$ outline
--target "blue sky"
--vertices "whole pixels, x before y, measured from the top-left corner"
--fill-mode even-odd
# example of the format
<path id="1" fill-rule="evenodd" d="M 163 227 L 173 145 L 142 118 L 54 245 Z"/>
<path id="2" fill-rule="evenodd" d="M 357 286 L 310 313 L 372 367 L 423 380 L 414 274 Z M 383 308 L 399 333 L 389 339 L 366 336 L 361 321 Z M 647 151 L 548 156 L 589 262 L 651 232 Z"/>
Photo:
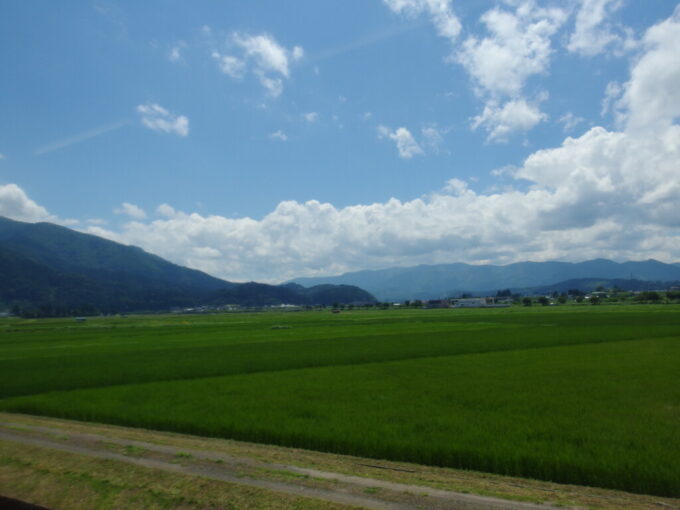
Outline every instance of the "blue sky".
<path id="1" fill-rule="evenodd" d="M 106 0 L 54 2 L 48 0 L 4 3 L 0 28 L 0 214 L 25 221 L 51 221 L 127 243 L 227 279 L 278 282 L 294 277 L 420 263 L 466 262 L 503 264 L 520 260 L 581 260 L 589 258 L 680 260 L 680 215 L 674 210 L 680 196 L 678 117 L 680 113 L 680 7 L 670 0 L 324 0 L 212 2 Z"/>

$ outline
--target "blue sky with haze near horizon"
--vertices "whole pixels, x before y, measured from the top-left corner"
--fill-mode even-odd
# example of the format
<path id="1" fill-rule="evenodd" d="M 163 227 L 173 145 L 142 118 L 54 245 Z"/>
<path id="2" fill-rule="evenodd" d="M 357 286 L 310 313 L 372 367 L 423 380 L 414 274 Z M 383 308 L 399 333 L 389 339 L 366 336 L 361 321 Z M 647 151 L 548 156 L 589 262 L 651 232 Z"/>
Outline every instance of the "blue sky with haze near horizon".
<path id="1" fill-rule="evenodd" d="M 680 112 L 680 7 L 670 0 L 332 0 L 188 2 L 175 0 L 139 2 L 106 0 L 58 2 L 3 2 L 0 30 L 0 214 L 24 221 L 51 221 L 145 249 L 171 260 L 234 281 L 283 281 L 292 277 L 334 274 L 353 270 L 425 263 L 463 262 L 504 264 L 521 260 L 582 260 L 599 256 L 620 260 L 655 258 L 668 262 L 680 261 L 680 130 L 677 123 Z"/>

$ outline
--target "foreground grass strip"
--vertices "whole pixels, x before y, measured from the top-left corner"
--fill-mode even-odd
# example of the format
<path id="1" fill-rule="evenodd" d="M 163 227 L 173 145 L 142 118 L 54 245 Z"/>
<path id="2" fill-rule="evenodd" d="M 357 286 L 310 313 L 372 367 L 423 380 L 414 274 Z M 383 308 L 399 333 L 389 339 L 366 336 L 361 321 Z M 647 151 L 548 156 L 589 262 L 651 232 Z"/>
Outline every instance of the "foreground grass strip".
<path id="1" fill-rule="evenodd" d="M 128 510 L 141 510 L 248 509 L 257 508 L 283 510 L 347 510 L 349 506 L 287 495 L 257 488 L 231 484 L 192 476 L 136 466 L 121 462 L 91 458 L 50 449 L 4 442 L 0 442 L 0 491 L 11 497 L 44 505 L 53 510 L 106 510 L 120 508 Z"/>
<path id="2" fill-rule="evenodd" d="M 181 466 L 156 458 L 129 458 L 110 452 L 100 450 L 86 444 L 73 445 L 67 446 L 47 440 L 0 432 L 0 441 L 9 441 L 26 445 L 54 449 L 64 452 L 80 454 L 108 460 L 121 461 L 147 468 L 199 476 L 205 478 L 271 490 L 291 495 L 317 499 L 324 501 L 378 510 L 413 510 L 424 507 L 443 510 L 458 508 L 462 505 L 471 509 L 536 510 L 549 508 L 543 505 L 537 505 L 499 500 L 486 497 L 456 494 L 434 489 L 428 489 L 374 480 L 366 480 L 356 477 L 344 477 L 335 473 L 333 482 L 342 482 L 341 490 L 315 487 L 311 484 L 299 485 L 249 477 L 235 476 L 227 470 L 218 468 L 215 464 L 198 461 Z M 258 471 L 281 478 L 282 473 L 287 481 L 293 479 L 307 481 L 310 477 L 283 469 L 259 469 Z M 163 448 L 146 445 L 151 450 L 163 453 Z M 331 474 L 318 472 L 322 480 Z M 367 496 L 381 492 L 382 498 Z M 368 483 L 381 485 L 381 487 L 367 487 Z M 214 461 L 215 455 L 204 456 Z M 91 474 L 85 478 L 91 481 Z M 364 490 L 356 490 L 357 485 Z M 411 493 L 415 489 L 419 494 Z M 193 453 L 200 457 L 198 451 Z M 273 466 L 279 468 L 284 466 Z"/>
<path id="3" fill-rule="evenodd" d="M 680 500 L 640 495 L 588 487 L 563 485 L 497 475 L 404 463 L 372 460 L 348 456 L 266 445 L 99 424 L 95 424 L 35 416 L 0 413 L 0 427 L 9 431 L 19 431 L 25 436 L 51 437 L 57 430 L 59 434 L 68 434 L 74 443 L 76 435 L 90 437 L 90 442 L 104 448 L 116 447 L 120 452 L 127 445 L 159 446 L 171 453 L 178 451 L 193 451 L 197 457 L 215 455 L 217 465 L 228 465 L 236 460 L 239 467 L 249 462 L 254 466 L 269 466 L 264 472 L 274 472 L 283 469 L 296 472 L 300 469 L 359 476 L 366 481 L 377 480 L 400 483 L 420 487 L 431 487 L 459 493 L 471 493 L 532 502 L 548 502 L 563 507 L 580 507 L 611 510 L 615 509 L 648 510 L 662 508 L 680 508 Z M 305 480 L 310 483 L 318 479 L 309 475 Z M 31 454 L 27 451 L 26 460 L 31 461 Z M 421 489 L 416 488 L 412 491 L 416 493 Z"/>
<path id="4" fill-rule="evenodd" d="M 470 469 L 577 484 L 584 484 L 673 497 L 680 496 L 680 438 L 677 433 L 680 398 L 680 340 L 672 338 L 491 353 L 343 367 L 334 367 L 73 391 L 7 399 L 0 404 L 3 409 L 262 442 L 342 453 Z"/>
<path id="5" fill-rule="evenodd" d="M 102 454 L 84 449 L 75 454 L 67 450 L 64 445 L 33 439 L 33 444 L 22 443 L 0 435 L 0 490 L 12 497 L 41 503 L 55 509 L 83 510 L 116 508 L 135 509 L 186 509 L 211 508 L 249 509 L 253 508 L 338 510 L 358 507 L 382 510 L 408 510 L 412 507 L 380 502 L 367 497 L 337 494 L 326 491 L 302 488 L 280 483 L 239 478 L 194 466 L 180 466 L 148 459 L 129 458 L 111 453 Z"/>

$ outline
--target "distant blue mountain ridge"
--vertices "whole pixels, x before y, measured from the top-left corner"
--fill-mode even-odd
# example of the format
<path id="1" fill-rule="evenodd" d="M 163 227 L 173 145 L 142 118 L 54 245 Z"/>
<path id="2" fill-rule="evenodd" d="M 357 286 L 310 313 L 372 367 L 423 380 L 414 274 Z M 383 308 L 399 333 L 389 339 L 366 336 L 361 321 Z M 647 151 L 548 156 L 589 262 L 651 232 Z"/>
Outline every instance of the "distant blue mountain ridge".
<path id="1" fill-rule="evenodd" d="M 418 299 L 433 299 L 456 296 L 463 293 L 480 294 L 491 294 L 503 289 L 524 290 L 537 287 L 545 287 L 569 280 L 601 279 L 606 280 L 634 280 L 656 282 L 680 282 L 680 263 L 663 263 L 656 260 L 634 261 L 619 263 L 605 259 L 595 259 L 578 263 L 560 262 L 520 262 L 502 266 L 494 265 L 475 265 L 460 263 L 430 265 L 351 272 L 337 276 L 297 278 L 291 281 L 304 286 L 323 284 L 346 284 L 361 287 L 382 301 L 400 301 Z"/>
<path id="2" fill-rule="evenodd" d="M 336 303 L 374 303 L 375 298 L 361 289 L 351 286 L 320 285 L 310 289 L 295 285 L 279 286 L 256 283 L 233 283 L 213 277 L 200 271 L 179 266 L 147 252 L 138 247 L 125 245 L 49 223 L 24 223 L 0 216 L 0 312 L 8 310 L 17 315 L 28 317 L 130 312 L 139 311 L 163 311 L 178 307 L 237 305 L 252 307 L 286 304 L 311 305 L 330 305 Z"/>

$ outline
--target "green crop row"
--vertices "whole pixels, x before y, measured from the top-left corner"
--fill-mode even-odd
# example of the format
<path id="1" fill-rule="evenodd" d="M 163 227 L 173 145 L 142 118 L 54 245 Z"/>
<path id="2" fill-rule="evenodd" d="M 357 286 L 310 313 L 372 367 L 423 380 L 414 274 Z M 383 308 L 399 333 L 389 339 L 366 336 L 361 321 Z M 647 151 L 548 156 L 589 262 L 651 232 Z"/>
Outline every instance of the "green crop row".
<path id="1" fill-rule="evenodd" d="M 568 483 L 587 484 L 668 496 L 680 496 L 680 436 L 677 431 L 680 417 L 680 340 L 671 338 L 486 353 L 339 367 L 330 367 L 59 392 L 3 400 L 1 409 L 271 443 L 313 449 L 524 476 Z"/>
<path id="2" fill-rule="evenodd" d="M 383 311 L 384 322 L 375 321 L 358 328 L 356 322 L 368 322 L 361 312 L 334 321 L 333 336 L 327 332 L 328 322 L 317 330 L 308 327 L 298 338 L 300 327 L 281 330 L 237 328 L 235 332 L 225 327 L 220 338 L 213 325 L 207 327 L 174 327 L 141 329 L 146 336 L 141 340 L 133 327 L 130 335 L 113 336 L 104 328 L 88 330 L 88 336 L 75 340 L 62 330 L 55 330 L 53 343 L 40 342 L 33 350 L 23 350 L 19 358 L 15 345 L 14 355 L 0 360 L 0 397 L 31 394 L 49 391 L 179 379 L 313 367 L 356 364 L 482 352 L 498 351 L 671 336 L 680 330 L 680 314 L 647 314 L 644 321 L 621 316 L 560 314 L 545 315 L 493 314 L 480 323 L 480 315 L 423 314 L 420 321 L 414 321 L 415 311 L 399 322 Z M 317 321 L 325 319 L 317 314 L 309 314 Z"/>
<path id="3" fill-rule="evenodd" d="M 628 306 L 549 309 L 352 311 L 335 314 L 316 312 L 98 318 L 81 323 L 65 320 L 23 321 L 11 319 L 0 323 L 0 409 L 271 443 L 359 455 L 457 467 L 680 497 L 680 311 L 671 306 L 632 307 Z"/>

